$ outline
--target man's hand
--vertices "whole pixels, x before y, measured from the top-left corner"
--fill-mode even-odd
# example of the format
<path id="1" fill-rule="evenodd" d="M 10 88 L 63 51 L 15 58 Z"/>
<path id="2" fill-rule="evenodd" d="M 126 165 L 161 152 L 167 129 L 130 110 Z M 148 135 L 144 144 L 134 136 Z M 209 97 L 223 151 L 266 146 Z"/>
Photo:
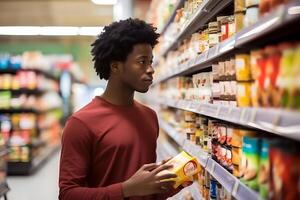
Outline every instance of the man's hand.
<path id="1" fill-rule="evenodd" d="M 175 178 L 178 176 L 175 174 L 171 173 L 163 174 L 159 175 L 159 172 L 166 170 L 174 166 L 164 164 L 160 165 L 153 163 L 152 164 L 148 164 L 144 165 L 129 179 L 122 184 L 124 197 L 140 196 L 144 196 L 161 193 L 167 192 L 173 187 L 174 181 L 166 181 L 160 182 L 165 179 Z"/>

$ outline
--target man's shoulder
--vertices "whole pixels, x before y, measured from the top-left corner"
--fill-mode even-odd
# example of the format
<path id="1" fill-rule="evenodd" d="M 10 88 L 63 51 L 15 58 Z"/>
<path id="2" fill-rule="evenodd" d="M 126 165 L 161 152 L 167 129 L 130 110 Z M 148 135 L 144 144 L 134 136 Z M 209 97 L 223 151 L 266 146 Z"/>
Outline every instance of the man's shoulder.
<path id="1" fill-rule="evenodd" d="M 136 102 L 137 106 L 144 112 L 148 113 L 147 114 L 156 116 L 156 112 L 151 108 L 137 101 Z"/>

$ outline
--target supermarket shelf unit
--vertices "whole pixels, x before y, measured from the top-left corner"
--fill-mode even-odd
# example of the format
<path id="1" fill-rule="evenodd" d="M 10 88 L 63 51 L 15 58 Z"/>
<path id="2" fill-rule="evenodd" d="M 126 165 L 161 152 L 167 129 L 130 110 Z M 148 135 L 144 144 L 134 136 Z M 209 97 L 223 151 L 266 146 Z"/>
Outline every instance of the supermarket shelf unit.
<path id="1" fill-rule="evenodd" d="M 203 2 L 195 12 L 192 16 L 191 19 L 186 22 L 183 26 L 184 27 L 180 33 L 177 36 L 170 44 L 162 53 L 161 56 L 166 56 L 169 51 L 172 50 L 177 47 L 178 41 L 180 41 L 193 33 L 208 22 L 210 20 L 219 12 L 227 6 L 233 1 L 231 0 L 204 0 Z"/>
<path id="2" fill-rule="evenodd" d="M 45 149 L 43 153 L 41 155 L 34 158 L 28 162 L 8 162 L 8 175 L 25 175 L 30 174 L 34 172 L 40 167 L 56 152 L 60 149 L 60 145 L 55 145 Z"/>
<path id="3" fill-rule="evenodd" d="M 231 192 L 232 196 L 237 199 L 244 200 L 255 200 L 260 199 L 259 194 L 245 186 L 240 180 L 235 177 L 215 161 L 205 152 L 198 146 L 194 144 L 190 141 L 185 138 L 183 134 L 178 132 L 170 125 L 163 120 L 159 120 L 160 126 L 167 134 L 177 142 L 179 146 L 180 146 L 186 151 L 190 154 L 196 157 L 201 165 L 229 192 Z M 197 183 L 193 183 L 195 184 L 191 187 L 189 189 L 192 195 L 196 199 L 201 199 L 199 192 L 197 188 Z M 175 196 L 174 199 L 180 199 Z"/>
<path id="4" fill-rule="evenodd" d="M 295 24 L 295 22 L 300 22 L 300 13 L 295 11 L 300 5 L 300 1 L 293 1 L 285 6 L 280 6 L 272 12 L 265 16 L 260 18 L 258 22 L 249 27 L 245 28 L 239 32 L 237 34 L 218 44 L 194 58 L 184 63 L 177 67 L 177 70 L 173 70 L 169 73 L 159 77 L 155 83 L 158 83 L 178 75 L 184 75 L 192 73 L 211 66 L 212 62 L 222 59 L 225 56 L 236 51 L 242 50 L 245 48 L 256 43 L 261 43 L 265 41 L 273 32 L 282 30 L 284 27 Z M 169 51 L 175 48 L 177 43 L 183 38 L 190 34 L 197 29 L 191 28 L 188 26 L 181 32 L 188 33 L 176 38 L 170 47 L 166 49 L 162 55 L 166 55 Z M 220 1 L 222 5 L 228 3 L 227 0 Z M 202 24 L 196 20 L 198 27 Z M 283 35 L 285 31 L 281 33 Z"/>
<path id="5" fill-rule="evenodd" d="M 186 0 L 178 0 L 177 4 L 174 6 L 174 10 L 172 14 L 169 18 L 165 25 L 162 29 L 160 33 L 160 34 L 164 34 L 164 33 L 167 29 L 174 19 L 176 15 L 176 10 L 183 6 L 184 5 L 184 1 Z"/>
<path id="6" fill-rule="evenodd" d="M 238 52 L 245 52 L 245 50 L 267 44 L 271 40 L 280 39 L 288 35 L 295 30 L 298 34 L 299 28 L 294 26 L 300 21 L 300 11 L 299 13 L 300 1 L 293 0 L 289 3 L 278 7 L 268 14 L 262 17 L 254 24 L 241 30 L 233 36 L 221 42 L 194 58 L 190 59 L 164 74 L 156 78 L 154 85 L 176 76 L 183 75 L 188 75 L 210 67 L 214 62 L 219 61 L 233 55 Z M 185 110 L 197 113 L 206 116 L 236 124 L 257 129 L 300 141 L 299 128 L 300 130 L 300 117 L 299 113 L 281 109 L 257 108 L 243 108 L 212 104 L 202 103 L 182 100 L 151 98 L 153 103 Z M 258 193 L 250 189 L 215 161 L 205 152 L 201 148 L 185 138 L 184 134 L 180 134 L 170 125 L 160 119 L 160 127 L 181 147 L 192 155 L 198 158 L 200 164 L 228 191 L 237 199 L 261 199 Z M 165 57 L 171 51 L 176 49 L 182 40 L 186 38 L 199 29 L 217 15 L 220 11 L 234 1 L 232 0 L 204 0 L 202 4 L 193 15 L 186 23 L 181 31 L 162 51 L 158 57 Z M 201 199 L 199 192 L 195 183 L 191 187 L 187 188 L 195 199 Z M 182 194 L 178 194 L 170 199 L 181 199 Z"/>
<path id="7" fill-rule="evenodd" d="M 220 105 L 201 103 L 191 101 L 183 100 L 169 100 L 165 99 L 167 100 L 155 101 L 159 104 L 171 107 L 189 111 L 194 112 L 206 116 L 225 121 L 236 124 L 258 129 L 279 135 L 283 137 L 294 139 L 300 141 L 299 128 L 300 130 L 300 117 L 299 113 L 295 112 L 278 109 L 254 108 L 243 108 Z"/>
<path id="8" fill-rule="evenodd" d="M 8 161 L 7 166 L 7 175 L 27 175 L 32 173 L 38 169 L 49 157 L 51 157 L 54 152 L 59 148 L 58 144 L 54 146 L 47 146 L 46 142 L 39 138 L 38 139 L 34 139 L 27 145 L 30 149 L 30 151 L 37 148 L 44 148 L 38 156 L 33 156 L 30 152 L 30 159 L 28 162 L 14 161 Z M 60 107 L 55 107 L 44 110 L 40 110 L 35 108 L 0 108 L 0 114 L 6 114 L 27 113 L 32 113 L 36 115 L 44 114 L 61 109 Z M 32 71 L 36 73 L 44 76 L 49 79 L 53 80 L 57 82 L 60 80 L 58 74 L 56 74 L 42 70 L 38 69 L 24 68 L 20 68 L 18 69 L 1 69 L 0 74 L 16 74 L 21 71 Z M 22 94 L 33 95 L 39 96 L 49 91 L 50 90 L 34 89 L 28 89 L 22 88 L 17 90 L 13 89 L 1 89 L 0 92 L 4 92 L 7 91 L 18 95 Z M 37 125 L 36 128 L 39 133 L 40 129 Z M 0 189 L 0 197 L 1 195 L 1 187 Z"/>
<path id="9" fill-rule="evenodd" d="M 46 77 L 53 80 L 58 81 L 59 81 L 59 76 L 58 74 L 54 74 L 50 72 L 38 69 L 30 68 L 21 68 L 17 69 L 0 69 L 0 74 L 15 74 L 20 71 L 33 71 L 37 73 L 42 74 Z"/>

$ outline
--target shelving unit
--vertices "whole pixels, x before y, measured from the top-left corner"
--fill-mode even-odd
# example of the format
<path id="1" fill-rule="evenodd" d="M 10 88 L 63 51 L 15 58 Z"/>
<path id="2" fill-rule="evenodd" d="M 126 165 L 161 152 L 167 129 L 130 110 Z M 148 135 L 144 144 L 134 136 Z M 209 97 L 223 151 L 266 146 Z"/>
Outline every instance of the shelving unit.
<path id="1" fill-rule="evenodd" d="M 282 30 L 284 28 L 291 28 L 294 30 L 300 28 L 292 26 L 296 23 L 300 21 L 300 13 L 296 9 L 300 6 L 300 2 L 295 0 L 285 6 L 281 6 L 276 9 L 267 15 L 260 18 L 258 22 L 242 30 L 235 35 L 209 49 L 209 50 L 186 62 L 177 67 L 177 70 L 173 70 L 170 74 L 166 74 L 161 77 L 158 77 L 154 84 L 164 81 L 175 76 L 191 74 L 192 73 L 208 67 L 214 62 L 221 59 L 230 54 L 234 52 L 242 51 L 246 48 L 250 46 L 262 44 L 268 39 L 280 38 L 283 35 L 289 32 L 281 32 L 280 34 L 272 35 L 272 33 Z M 182 40 L 182 38 L 186 37 L 196 30 L 195 28 L 191 28 L 187 26 L 182 32 L 187 33 L 175 39 L 171 46 L 166 49 L 162 55 L 165 56 L 170 51 L 175 48 L 177 43 Z M 220 0 L 220 4 L 224 5 L 231 3 L 226 0 Z M 200 27 L 201 23 L 196 20 L 198 26 Z M 206 1 L 208 5 L 210 1 Z"/>
<path id="2" fill-rule="evenodd" d="M 59 81 L 59 75 L 61 75 L 57 73 L 55 74 L 51 72 L 38 69 L 22 68 L 18 68 L 20 69 L 0 69 L 0 74 L 15 74 L 20 71 L 33 71 L 37 73 L 42 74 L 46 77 L 53 80 L 58 81 Z"/>
<path id="3" fill-rule="evenodd" d="M 56 152 L 60 149 L 60 145 L 56 145 L 49 147 L 45 148 L 44 152 L 39 156 L 34 158 L 34 159 L 29 162 L 8 162 L 8 175 L 28 175 L 35 172 L 37 170 Z"/>
<path id="4" fill-rule="evenodd" d="M 186 151 L 197 158 L 199 163 L 228 191 L 231 192 L 232 196 L 238 199 L 245 200 L 256 200 L 260 199 L 259 194 L 245 186 L 240 180 L 235 177 L 215 161 L 205 152 L 198 146 L 194 144 L 190 141 L 184 138 L 183 134 L 179 133 L 170 125 L 162 120 L 159 120 L 160 127 L 167 133 L 170 137 L 179 142 L 178 145 L 182 147 Z M 193 193 L 197 193 L 192 188 Z M 199 195 L 198 193 L 194 195 Z M 198 183 L 194 183 L 195 185 Z M 198 199 L 200 198 L 195 198 Z"/>
<path id="5" fill-rule="evenodd" d="M 178 0 L 177 4 L 175 5 L 174 10 L 171 16 L 170 16 L 162 30 L 161 29 L 160 34 L 164 34 L 167 29 L 174 19 L 176 14 L 176 10 L 183 6 L 185 0 Z"/>
<path id="6" fill-rule="evenodd" d="M 223 9 L 227 6 L 233 1 L 231 0 L 205 0 L 193 15 L 183 26 L 183 28 L 181 32 L 174 39 L 166 49 L 162 52 L 162 56 L 166 56 L 168 52 L 172 50 L 177 47 L 178 42 L 190 35 L 201 27 L 214 17 L 219 11 Z"/>
<path id="7" fill-rule="evenodd" d="M 59 148 L 59 144 L 49 146 L 47 141 L 41 139 L 41 132 L 45 131 L 44 127 L 39 127 L 36 120 L 36 124 L 34 128 L 36 132 L 36 138 L 30 138 L 30 141 L 25 145 L 21 148 L 28 148 L 29 154 L 29 160 L 24 160 L 18 159 L 8 160 L 7 167 L 7 175 L 28 175 L 34 172 Z M 36 107 L 28 108 L 21 107 L 19 108 L 15 108 L 9 107 L 0 109 L 0 114 L 8 114 L 7 116 L 11 116 L 10 114 L 20 114 L 24 113 L 33 114 L 36 116 L 44 115 L 62 109 L 62 107 L 57 107 L 53 105 L 53 106 L 46 109 L 41 109 Z M 8 68 L 6 69 L 1 69 L 0 74 L 10 74 L 14 75 L 22 71 L 26 72 L 31 71 L 35 72 L 38 75 L 42 75 L 47 79 L 58 83 L 59 79 L 59 73 L 51 72 L 38 69 L 18 68 L 19 69 Z M 47 93 L 52 91 L 59 92 L 55 90 L 43 89 L 28 89 L 22 88 L 17 90 L 11 89 L 1 89 L 0 92 L 9 92 L 13 95 L 20 95 L 24 94 L 29 95 L 40 96 Z M 19 146 L 14 144 L 8 144 L 12 147 L 16 148 Z M 12 131 L 20 131 L 17 129 L 13 128 Z"/>
<path id="8" fill-rule="evenodd" d="M 296 112 L 288 111 L 280 109 L 254 108 L 243 108 L 226 106 L 222 105 L 208 104 L 194 102 L 183 100 L 165 100 L 155 101 L 159 104 L 193 112 L 206 116 L 225 121 L 236 124 L 254 128 L 276 134 L 285 137 L 293 139 L 300 141 L 299 129 L 300 127 L 300 114 Z"/>
<path id="9" fill-rule="evenodd" d="M 296 26 L 300 23 L 300 1 L 292 0 L 287 4 L 279 6 L 264 16 L 260 16 L 256 23 L 243 29 L 232 36 L 210 48 L 206 51 L 193 57 L 178 65 L 173 64 L 170 69 L 161 69 L 157 70 L 164 73 L 159 75 L 153 85 L 154 87 L 163 82 L 174 77 L 181 76 L 190 76 L 202 70 L 209 70 L 212 65 L 229 59 L 237 54 L 248 53 L 253 50 L 262 49 L 271 44 L 277 44 L 286 41 L 299 41 L 300 26 Z M 210 118 L 228 122 L 232 125 L 236 125 L 257 130 L 258 133 L 265 134 L 269 133 L 294 140 L 300 141 L 300 113 L 286 109 L 274 108 L 242 107 L 235 107 L 223 105 L 203 103 L 194 101 L 180 100 L 167 98 L 149 96 L 148 102 L 165 107 L 171 107 L 196 113 Z M 164 130 L 170 138 L 176 142 L 178 146 L 197 158 L 200 164 L 234 197 L 239 200 L 242 199 L 261 199 L 260 194 L 249 188 L 214 160 L 198 146 L 186 139 L 185 134 L 179 132 L 169 124 L 160 119 L 160 128 Z M 156 57 L 154 68 L 160 63 L 158 59 L 164 59 L 168 57 L 169 52 L 175 50 L 188 38 L 195 32 L 200 30 L 206 24 L 214 20 L 217 15 L 221 16 L 225 10 L 234 4 L 234 0 L 204 0 L 193 15 L 183 25 L 180 32 L 171 40 L 168 36 L 169 43 L 165 43 Z M 185 189 L 189 191 L 195 199 L 202 199 L 195 182 L 193 185 Z M 185 56 L 181 51 L 186 47 L 182 46 L 174 55 L 184 55 L 179 60 L 186 60 L 188 56 Z M 182 199 L 184 191 L 180 193 L 171 199 Z M 163 34 L 167 33 L 169 21 L 164 29 Z M 172 63 L 177 63 L 172 61 L 165 60 L 165 64 Z"/>

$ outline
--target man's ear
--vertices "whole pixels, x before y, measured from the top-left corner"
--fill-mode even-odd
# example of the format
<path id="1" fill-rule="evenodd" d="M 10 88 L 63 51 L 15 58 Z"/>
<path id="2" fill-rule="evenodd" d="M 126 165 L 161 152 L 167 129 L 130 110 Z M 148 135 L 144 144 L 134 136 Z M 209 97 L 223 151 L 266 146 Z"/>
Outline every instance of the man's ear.
<path id="1" fill-rule="evenodd" d="M 116 61 L 112 61 L 110 65 L 111 73 L 114 74 L 119 74 L 121 70 L 121 63 Z"/>

